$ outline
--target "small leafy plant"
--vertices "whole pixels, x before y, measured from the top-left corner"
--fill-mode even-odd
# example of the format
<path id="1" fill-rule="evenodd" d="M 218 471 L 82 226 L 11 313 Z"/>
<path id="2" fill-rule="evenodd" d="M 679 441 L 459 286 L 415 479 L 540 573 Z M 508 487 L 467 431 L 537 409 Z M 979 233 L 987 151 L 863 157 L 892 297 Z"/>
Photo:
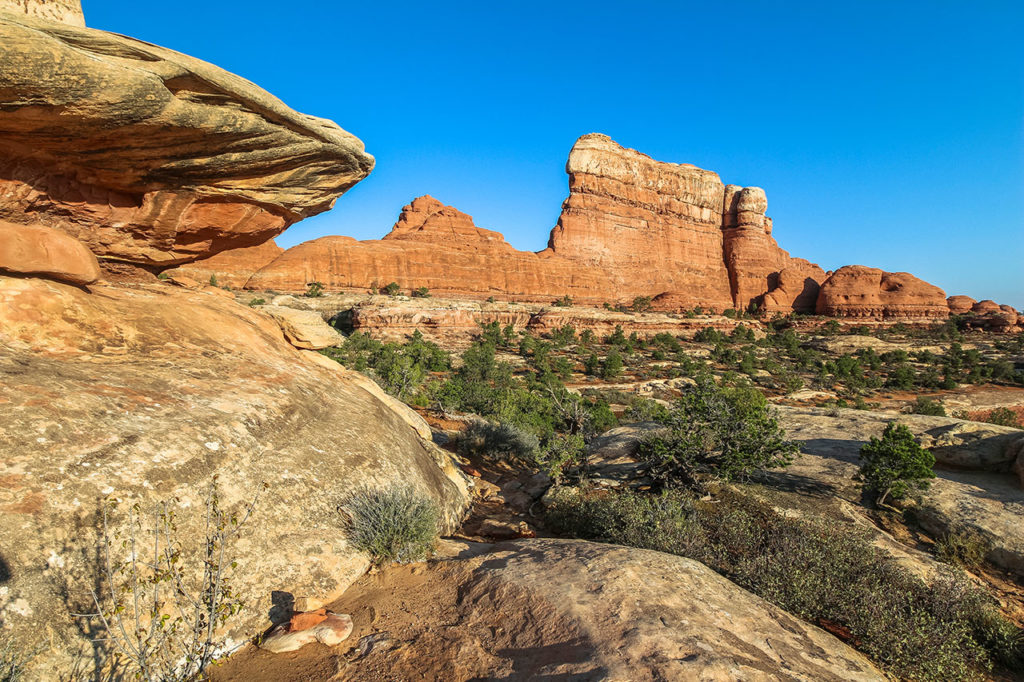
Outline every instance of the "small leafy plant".
<path id="1" fill-rule="evenodd" d="M 322 297 L 324 294 L 324 283 L 317 281 L 307 283 L 307 290 L 304 294 L 305 297 L 314 298 Z"/>

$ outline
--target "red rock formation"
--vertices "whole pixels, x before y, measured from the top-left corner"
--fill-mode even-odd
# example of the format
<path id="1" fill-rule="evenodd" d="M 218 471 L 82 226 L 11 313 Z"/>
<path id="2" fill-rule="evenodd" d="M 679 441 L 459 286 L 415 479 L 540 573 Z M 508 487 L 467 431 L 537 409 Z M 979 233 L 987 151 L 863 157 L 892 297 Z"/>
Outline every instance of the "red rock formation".
<path id="1" fill-rule="evenodd" d="M 159 266 L 179 264 L 229 249 L 259 244 L 275 236 L 292 223 L 330 208 L 337 197 L 368 174 L 374 163 L 360 141 L 330 121 L 300 114 L 248 81 L 202 61 L 142 41 L 48 20 L 65 15 L 71 0 L 51 2 L 4 0 L 5 9 L 19 8 L 22 13 L 0 12 L 0 130 L 0 218 L 15 223 L 38 223 L 61 229 L 83 242 L 101 259 Z"/>
<path id="2" fill-rule="evenodd" d="M 96 258 L 84 244 L 56 229 L 35 225 L 18 225 L 0 221 L 0 272 L 6 272 L 54 279 L 80 285 L 91 284 L 100 278 L 100 269 Z"/>
<path id="3" fill-rule="evenodd" d="M 888 273 L 879 269 L 856 265 L 849 265 L 836 270 L 821 286 L 816 306 L 817 314 L 839 317 L 894 320 L 944 319 L 950 314 L 945 295 L 942 290 L 907 273 Z"/>
<path id="4" fill-rule="evenodd" d="M 962 295 L 955 295 L 947 298 L 947 305 L 951 314 L 961 315 L 971 312 L 973 306 L 977 303 L 973 298 Z"/>
<path id="5" fill-rule="evenodd" d="M 565 295 L 598 304 L 615 295 L 609 274 L 595 268 L 579 267 L 577 263 L 557 256 L 549 250 L 539 253 L 517 251 L 496 232 L 477 228 L 469 216 L 426 195 L 405 207 L 393 230 L 382 240 L 358 241 L 348 237 L 325 237 L 292 247 L 249 279 L 246 288 L 302 292 L 310 281 L 321 281 L 329 290 L 383 287 L 395 280 L 405 291 L 422 286 L 437 294 L 480 299 L 494 295 L 517 300 L 550 301 Z"/>
<path id="6" fill-rule="evenodd" d="M 444 295 L 483 298 L 493 295 L 524 301 L 545 302 L 568 295 L 578 303 L 629 302 L 637 296 L 655 297 L 658 310 L 676 311 L 698 307 L 716 310 L 768 303 L 777 311 L 813 312 L 819 284 L 826 275 L 818 266 L 790 256 L 773 241 L 763 190 L 724 185 L 715 173 L 690 165 L 658 162 L 634 150 L 623 148 L 604 135 L 583 135 L 574 145 L 567 164 L 570 192 L 546 250 L 537 253 L 517 252 L 498 233 L 476 227 L 470 216 L 425 196 L 405 207 L 397 223 L 384 239 L 360 242 L 346 237 L 327 237 L 294 247 L 249 279 L 247 288 L 300 291 L 311 281 L 321 281 L 330 289 L 367 289 L 394 281 L 405 289 L 424 286 Z"/>
<path id="7" fill-rule="evenodd" d="M 218 285 L 236 288 L 242 288 L 253 274 L 272 262 L 285 251 L 272 240 L 259 245 L 245 248 L 230 249 L 201 260 L 186 264 L 165 272 L 171 276 L 182 275 L 204 282 L 210 281 L 211 276 L 216 276 Z"/>

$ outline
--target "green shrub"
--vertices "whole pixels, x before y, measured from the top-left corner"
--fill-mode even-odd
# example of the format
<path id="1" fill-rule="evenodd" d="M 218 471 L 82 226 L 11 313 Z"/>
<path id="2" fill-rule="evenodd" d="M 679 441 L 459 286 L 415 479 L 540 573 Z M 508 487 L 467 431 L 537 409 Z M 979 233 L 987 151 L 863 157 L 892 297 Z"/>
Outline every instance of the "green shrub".
<path id="1" fill-rule="evenodd" d="M 881 439 L 874 437 L 860 449 L 861 468 L 857 477 L 862 482 L 864 489 L 878 494 L 877 504 L 882 505 L 890 494 L 896 499 L 903 498 L 911 488 L 926 489 L 934 477 L 933 468 L 935 460 L 931 453 L 921 447 L 907 426 L 891 421 L 886 427 Z"/>
<path id="2" fill-rule="evenodd" d="M 209 279 L 209 285 L 214 287 L 218 286 L 218 282 L 217 278 L 215 274 L 212 274 Z"/>
<path id="3" fill-rule="evenodd" d="M 345 525 L 348 535 L 349 544 L 357 550 L 367 552 L 378 565 L 394 561 L 403 563 L 421 560 L 429 554 L 438 538 L 440 526 L 440 517 L 437 505 L 410 487 L 387 489 L 361 489 L 352 494 L 342 507 L 349 517 Z"/>
<path id="4" fill-rule="evenodd" d="M 991 597 L 956 575 L 945 576 L 927 584 L 870 543 L 868 536 L 861 531 L 786 517 L 763 505 L 727 492 L 711 503 L 701 502 L 682 490 L 671 490 L 658 495 L 631 493 L 597 493 L 561 494 L 546 511 L 547 527 L 560 534 L 665 552 L 696 559 L 763 598 L 814 624 L 826 620 L 850 631 L 849 641 L 897 677 L 918 680 L 975 680 L 997 661 L 1011 670 L 1019 668 L 1022 649 L 1019 629 L 1000 615 Z"/>
<path id="5" fill-rule="evenodd" d="M 936 558 L 942 562 L 968 569 L 975 569 L 984 565 L 985 558 L 990 548 L 990 543 L 985 537 L 975 532 L 954 530 L 946 534 L 935 543 L 934 551 Z"/>
<path id="6" fill-rule="evenodd" d="M 614 379 L 620 375 L 623 371 L 624 363 L 621 355 L 617 349 L 613 348 L 605 358 L 601 366 L 601 377 L 606 380 Z"/>
<path id="7" fill-rule="evenodd" d="M 669 409 L 664 405 L 654 400 L 637 396 L 631 399 L 624 415 L 626 419 L 636 422 L 646 422 L 650 421 L 665 422 L 669 417 Z"/>
<path id="8" fill-rule="evenodd" d="M 638 296 L 634 298 L 630 307 L 633 312 L 645 312 L 650 310 L 652 306 L 652 297 L 646 296 Z"/>
<path id="9" fill-rule="evenodd" d="M 985 420 L 987 422 L 996 425 L 1020 428 L 1021 424 L 1018 415 L 1011 409 L 1005 407 L 1001 407 L 993 410 L 989 413 Z"/>
<path id="10" fill-rule="evenodd" d="M 786 439 L 784 431 L 770 412 L 763 395 L 754 388 L 719 388 L 707 377 L 698 380 L 696 385 L 685 390 L 663 420 L 669 432 L 649 436 L 640 442 L 639 456 L 652 465 L 651 474 L 664 482 L 681 482 L 689 485 L 698 484 L 709 478 L 729 479 L 744 478 L 759 470 L 788 465 L 799 451 L 798 445 Z"/>
<path id="11" fill-rule="evenodd" d="M 323 297 L 324 283 L 317 281 L 307 283 L 307 290 L 304 294 L 305 297 L 315 298 L 316 297 Z"/>
<path id="12" fill-rule="evenodd" d="M 941 402 L 926 397 L 918 396 L 912 408 L 912 413 L 917 414 L 931 416 L 946 416 L 945 408 Z"/>
<path id="13" fill-rule="evenodd" d="M 249 307 L 256 307 L 261 305 L 265 305 L 266 303 L 265 299 L 261 298 L 255 298 L 249 301 Z"/>
<path id="14" fill-rule="evenodd" d="M 430 298 L 431 296 L 427 287 L 419 287 L 411 290 L 411 297 L 416 298 Z"/>
<path id="15" fill-rule="evenodd" d="M 393 297 L 399 295 L 401 291 L 400 285 L 396 282 L 392 282 L 380 289 L 380 293 L 384 295 Z"/>
<path id="16" fill-rule="evenodd" d="M 553 305 L 559 307 L 571 307 L 573 304 L 573 300 L 569 295 L 565 295 L 557 300 L 553 302 Z"/>
<path id="17" fill-rule="evenodd" d="M 496 298 L 493 296 L 489 296 L 486 300 L 487 303 L 494 303 L 496 302 Z"/>
<path id="18" fill-rule="evenodd" d="M 586 449 L 584 438 L 578 434 L 566 434 L 556 433 L 551 436 L 543 448 L 538 453 L 536 457 L 536 464 L 539 469 L 556 481 L 560 479 L 564 470 L 569 467 L 580 464 L 585 459 Z"/>
<path id="19" fill-rule="evenodd" d="M 539 438 L 521 428 L 508 423 L 497 424 L 485 421 L 474 421 L 458 437 L 458 447 L 460 454 L 477 456 L 493 460 L 532 464 L 536 462 L 540 448 Z"/>

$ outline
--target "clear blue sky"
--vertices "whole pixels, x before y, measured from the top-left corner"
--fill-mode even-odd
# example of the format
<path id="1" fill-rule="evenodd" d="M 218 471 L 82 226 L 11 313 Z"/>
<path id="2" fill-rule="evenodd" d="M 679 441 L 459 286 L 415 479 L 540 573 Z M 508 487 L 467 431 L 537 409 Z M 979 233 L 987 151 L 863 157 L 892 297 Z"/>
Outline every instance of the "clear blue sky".
<path id="1" fill-rule="evenodd" d="M 781 246 L 830 270 L 851 262 L 913 273 L 947 290 L 1024 307 L 1024 3 L 975 1 L 741 2 L 292 2 L 181 0 L 173 4 L 83 0 L 88 25 L 154 42 L 213 62 L 261 85 L 300 111 L 333 119 L 363 140 L 378 162 L 373 174 L 340 199 L 333 211 L 293 226 L 277 240 L 283 247 L 330 233 L 377 239 L 389 230 L 404 203 L 427 193 L 474 216 L 478 226 L 499 230 L 519 249 L 543 249 L 568 189 L 563 163 L 578 135 L 597 131 L 661 160 L 692 163 L 719 173 L 725 182 L 765 187 Z"/>

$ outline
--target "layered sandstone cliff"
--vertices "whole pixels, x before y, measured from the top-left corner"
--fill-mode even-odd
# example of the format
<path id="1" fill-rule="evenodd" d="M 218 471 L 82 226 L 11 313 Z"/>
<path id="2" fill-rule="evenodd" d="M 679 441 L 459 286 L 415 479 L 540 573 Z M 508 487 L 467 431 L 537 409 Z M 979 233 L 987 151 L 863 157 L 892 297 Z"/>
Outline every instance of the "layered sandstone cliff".
<path id="1" fill-rule="evenodd" d="M 77 1 L 4 0 L 0 6 L 0 99 L 4 102 L 0 128 L 0 219 L 15 223 L 37 223 L 62 230 L 84 242 L 99 258 L 161 267 L 190 261 L 227 249 L 261 244 L 298 220 L 329 209 L 337 197 L 368 174 L 374 163 L 359 140 L 332 122 L 295 112 L 270 94 L 242 78 L 194 58 L 124 36 L 82 28 Z"/>
<path id="2" fill-rule="evenodd" d="M 327 237 L 295 246 L 248 279 L 247 288 L 299 291 L 312 281 L 321 281 L 330 289 L 367 289 L 394 281 L 404 288 L 424 287 L 448 295 L 483 298 L 493 295 L 520 301 L 546 302 L 567 295 L 580 303 L 629 302 L 637 296 L 657 297 L 657 308 L 679 311 L 699 306 L 711 310 L 767 305 L 776 312 L 813 312 L 824 272 L 812 263 L 791 257 L 773 240 L 765 193 L 759 188 L 724 185 L 717 174 L 688 164 L 658 162 L 639 152 L 621 147 L 605 135 L 589 134 L 576 141 L 566 165 L 570 192 L 546 250 L 536 253 L 516 251 L 498 233 L 476 227 L 471 217 L 430 197 L 420 197 L 406 207 L 390 233 L 381 240 L 359 241 L 343 237 Z"/>

